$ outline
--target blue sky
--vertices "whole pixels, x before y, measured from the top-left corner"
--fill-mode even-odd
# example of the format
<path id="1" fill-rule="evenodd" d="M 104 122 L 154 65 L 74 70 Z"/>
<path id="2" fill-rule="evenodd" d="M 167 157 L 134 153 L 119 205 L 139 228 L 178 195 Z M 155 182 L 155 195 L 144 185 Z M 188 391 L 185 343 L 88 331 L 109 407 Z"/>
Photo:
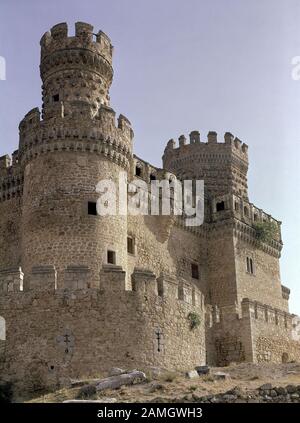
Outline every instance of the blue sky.
<path id="1" fill-rule="evenodd" d="M 116 112 L 125 114 L 132 122 L 135 132 L 135 152 L 153 164 L 161 166 L 161 157 L 167 140 L 198 128 L 204 140 L 209 130 L 216 130 L 221 138 L 226 131 L 231 132 L 249 145 L 250 168 L 249 173 L 249 192 L 251 201 L 283 222 L 282 226 L 284 247 L 281 263 L 282 283 L 292 289 L 290 311 L 300 314 L 300 259 L 299 221 L 300 201 L 299 189 L 300 123 L 300 82 L 292 79 L 292 58 L 300 55 L 300 2 L 296 0 L 186 0 L 147 0 L 54 0 L 50 1 L 32 0 L 0 0 L 0 56 L 5 57 L 7 66 L 7 81 L 0 81 L 0 155 L 12 152 L 18 145 L 18 123 L 30 108 L 41 105 L 39 70 L 39 38 L 56 23 L 67 21 L 73 34 L 75 21 L 85 21 L 93 24 L 96 33 L 100 28 L 110 36 L 115 47 L 114 58 L 115 77 L 111 91 L 111 103 Z"/>

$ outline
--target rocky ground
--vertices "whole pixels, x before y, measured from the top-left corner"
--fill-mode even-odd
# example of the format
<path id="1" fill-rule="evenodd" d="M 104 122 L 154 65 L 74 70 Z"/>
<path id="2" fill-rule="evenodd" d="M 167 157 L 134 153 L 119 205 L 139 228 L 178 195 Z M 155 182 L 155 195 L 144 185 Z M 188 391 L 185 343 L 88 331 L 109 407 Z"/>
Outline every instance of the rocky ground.
<path id="1" fill-rule="evenodd" d="M 62 402 L 76 399 L 103 402 L 103 403 L 122 402 L 166 403 L 187 402 L 227 402 L 231 403 L 246 402 L 300 402 L 300 363 L 274 364 L 259 364 L 243 363 L 221 368 L 210 368 L 208 374 L 198 376 L 193 373 L 194 378 L 189 378 L 184 374 L 163 371 L 158 369 L 153 369 L 146 372 L 146 379 L 132 385 L 111 389 L 105 389 L 99 392 L 95 389 L 96 381 L 75 381 L 70 388 L 43 395 L 30 400 L 29 402 Z"/>

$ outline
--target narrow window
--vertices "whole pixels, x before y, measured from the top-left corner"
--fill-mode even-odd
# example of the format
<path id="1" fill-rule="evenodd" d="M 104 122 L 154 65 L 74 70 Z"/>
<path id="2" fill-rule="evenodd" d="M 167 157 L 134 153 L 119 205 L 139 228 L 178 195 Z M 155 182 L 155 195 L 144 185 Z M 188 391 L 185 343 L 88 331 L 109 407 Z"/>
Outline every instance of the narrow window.
<path id="1" fill-rule="evenodd" d="M 136 166 L 135 170 L 135 174 L 136 176 L 141 177 L 142 175 L 142 169 L 138 166 Z"/>
<path id="2" fill-rule="evenodd" d="M 53 97 L 53 102 L 58 102 L 59 100 L 59 94 L 57 94 L 53 95 L 52 99 Z"/>
<path id="3" fill-rule="evenodd" d="M 134 238 L 132 237 L 128 237 L 127 240 L 127 251 L 128 253 L 133 255 L 135 252 L 135 245 Z"/>
<path id="4" fill-rule="evenodd" d="M 247 264 L 247 272 L 250 273 L 250 260 L 248 256 L 246 260 Z"/>
<path id="5" fill-rule="evenodd" d="M 253 274 L 254 274 L 254 266 L 253 259 L 248 257 L 246 259 L 247 271 L 248 273 Z"/>
<path id="6" fill-rule="evenodd" d="M 236 201 L 235 204 L 235 211 L 239 211 L 239 205 Z"/>
<path id="7" fill-rule="evenodd" d="M 217 212 L 225 210 L 225 205 L 224 201 L 220 201 L 222 202 L 218 202 L 216 205 L 216 208 Z"/>
<path id="8" fill-rule="evenodd" d="M 254 221 L 257 221 L 258 219 L 258 215 L 256 214 L 254 214 Z"/>
<path id="9" fill-rule="evenodd" d="M 97 203 L 95 202 L 88 202 L 88 214 L 91 215 L 97 216 Z"/>
<path id="10" fill-rule="evenodd" d="M 250 273 L 253 274 L 254 274 L 254 272 L 253 261 L 251 257 L 250 260 Z"/>
<path id="11" fill-rule="evenodd" d="M 156 176 L 154 174 L 150 174 L 150 181 L 155 180 L 156 180 Z"/>
<path id="12" fill-rule="evenodd" d="M 196 264 L 192 263 L 191 265 L 192 277 L 194 279 L 199 279 L 199 266 Z"/>
<path id="13" fill-rule="evenodd" d="M 107 263 L 110 264 L 116 264 L 116 255 L 115 251 L 109 250 L 107 252 Z"/>
<path id="14" fill-rule="evenodd" d="M 244 210 L 244 214 L 247 218 L 249 214 L 248 209 L 245 205 Z"/>

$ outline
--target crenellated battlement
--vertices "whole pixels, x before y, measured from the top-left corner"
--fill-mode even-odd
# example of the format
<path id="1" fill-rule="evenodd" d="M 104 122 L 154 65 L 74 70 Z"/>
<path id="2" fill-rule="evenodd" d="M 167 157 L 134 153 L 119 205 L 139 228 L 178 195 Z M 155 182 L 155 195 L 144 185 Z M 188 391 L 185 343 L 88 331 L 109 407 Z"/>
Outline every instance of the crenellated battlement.
<path id="1" fill-rule="evenodd" d="M 275 241 L 281 243 L 281 221 L 277 220 L 263 210 L 259 208 L 244 198 L 235 194 L 225 194 L 227 195 L 216 196 L 211 199 L 211 222 L 219 222 L 231 218 L 237 219 L 253 229 L 257 223 L 272 223 L 278 228 L 274 238 Z M 255 230 L 253 234 L 255 238 Z"/>
<path id="2" fill-rule="evenodd" d="M 42 114 L 45 119 L 51 120 L 64 115 L 93 117 L 102 105 L 109 105 L 109 90 L 113 79 L 112 56 L 113 47 L 107 35 L 100 31 L 96 34 L 93 33 L 93 26 L 78 21 L 75 25 L 75 36 L 68 36 L 68 28 L 66 23 L 62 23 L 55 26 L 41 38 L 41 57 L 40 72 L 43 83 L 42 87 L 43 103 Z"/>
<path id="3" fill-rule="evenodd" d="M 0 202 L 12 199 L 21 196 L 23 192 L 23 188 L 24 180 L 23 173 L 21 167 L 19 163 L 19 153 L 17 149 L 11 156 L 7 155 L 0 157 Z"/>
<path id="4" fill-rule="evenodd" d="M 11 167 L 12 163 L 11 157 L 9 155 L 5 155 L 0 157 L 0 171 L 1 173 L 5 173 L 7 170 L 7 169 Z"/>
<path id="5" fill-rule="evenodd" d="M 184 134 L 179 137 L 179 146 L 176 148 L 176 142 L 172 139 L 168 142 L 163 154 L 163 167 L 167 170 L 176 174 L 179 179 L 203 179 L 205 184 L 205 188 L 211 195 L 224 194 L 231 192 L 242 196 L 248 198 L 247 172 L 248 170 L 248 146 L 230 133 L 226 132 L 224 136 L 224 141 L 220 142 L 215 131 L 209 131 L 206 142 L 202 142 L 199 131 L 191 131 L 188 142 Z"/>
<path id="6" fill-rule="evenodd" d="M 26 296 L 27 293 L 50 292 L 58 294 L 65 291 L 72 292 L 84 291 L 84 293 L 97 291 L 106 293 L 106 295 L 120 296 L 122 293 L 129 298 L 135 298 L 139 302 L 145 300 L 145 297 L 156 297 L 162 300 L 166 300 L 182 302 L 204 311 L 204 296 L 196 286 L 182 279 L 179 280 L 173 276 L 162 274 L 157 278 L 155 274 L 149 270 L 139 269 L 135 269 L 132 275 L 132 290 L 126 290 L 126 273 L 120 266 L 112 265 L 104 265 L 97 282 L 93 280 L 91 271 L 88 266 L 80 265 L 70 265 L 62 273 L 58 274 L 54 266 L 45 266 L 35 266 L 29 275 L 25 275 L 22 271 L 21 267 L 6 269 L 0 271 L 0 289 L 2 301 L 5 300 L 5 296 L 9 296 L 14 293 L 21 293 Z M 22 284 L 25 279 L 27 284 Z"/>
<path id="7" fill-rule="evenodd" d="M 61 23 L 54 26 L 47 32 L 43 36 L 40 41 L 41 49 L 41 56 L 42 60 L 48 55 L 56 51 L 61 51 L 65 49 L 74 49 L 79 48 L 89 50 L 98 54 L 101 54 L 111 65 L 112 61 L 113 47 L 110 38 L 100 29 L 95 35 L 93 26 L 87 23 L 79 22 L 75 22 L 75 36 L 68 36 L 68 27 L 67 23 Z"/>
<path id="8" fill-rule="evenodd" d="M 132 154 L 132 140 L 134 135 L 129 121 L 125 116 L 120 115 L 116 124 L 115 114 L 114 110 L 106 106 L 101 106 L 96 116 L 90 122 L 83 119 L 74 120 L 70 116 L 66 117 L 63 116 L 55 121 L 50 123 L 39 119 L 40 113 L 37 108 L 29 112 L 20 123 L 20 133 L 19 156 L 22 163 L 26 162 L 32 158 L 45 153 L 61 151 L 81 152 L 83 151 L 103 155 L 123 167 L 128 169 Z"/>
<path id="9" fill-rule="evenodd" d="M 298 317 L 282 310 L 260 302 L 244 298 L 241 303 L 241 308 L 236 303 L 226 307 L 206 306 L 206 323 L 209 345 L 214 345 L 213 359 L 218 365 L 223 366 L 233 362 L 251 361 L 252 362 L 264 362 L 268 361 L 281 363 L 290 360 L 299 360 L 299 333 L 297 333 L 297 328 L 299 331 Z"/>
<path id="10" fill-rule="evenodd" d="M 253 301 L 247 298 L 244 298 L 241 305 L 242 307 L 242 318 L 249 318 L 255 322 L 262 322 L 271 325 L 281 326 L 283 328 L 288 329 L 292 329 L 292 322 L 294 315 L 281 310 L 259 302 L 257 301 Z"/>
<path id="11" fill-rule="evenodd" d="M 165 155 L 172 154 L 172 153 L 179 157 L 182 153 L 183 156 L 190 152 L 195 153 L 195 148 L 200 149 L 201 152 L 208 154 L 210 153 L 215 154 L 218 152 L 221 154 L 230 151 L 238 156 L 242 159 L 247 162 L 248 160 L 248 145 L 244 143 L 238 138 L 233 136 L 229 131 L 224 134 L 224 141 L 219 141 L 218 139 L 217 132 L 213 131 L 209 131 L 207 135 L 207 140 L 203 142 L 200 138 L 200 131 L 192 131 L 189 136 L 189 143 L 185 135 L 181 135 L 178 139 L 179 144 L 176 148 L 176 142 L 173 138 L 169 140 L 165 149 Z M 217 146 L 218 150 L 214 147 Z"/>

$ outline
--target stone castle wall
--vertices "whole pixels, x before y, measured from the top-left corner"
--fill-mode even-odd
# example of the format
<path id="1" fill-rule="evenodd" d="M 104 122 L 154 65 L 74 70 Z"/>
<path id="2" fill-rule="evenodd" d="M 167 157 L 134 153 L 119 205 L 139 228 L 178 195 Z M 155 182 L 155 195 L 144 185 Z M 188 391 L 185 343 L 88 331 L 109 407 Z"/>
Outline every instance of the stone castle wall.
<path id="1" fill-rule="evenodd" d="M 204 231 L 200 234 L 194 233 L 180 226 L 172 216 L 128 216 L 128 234 L 134 238 L 136 250 L 134 255 L 128 254 L 128 273 L 131 274 L 135 267 L 148 268 L 152 270 L 155 274 L 165 273 L 170 274 L 174 274 L 179 278 L 186 280 L 197 285 L 206 298 L 207 292 L 208 281 L 207 268 L 207 247 L 206 234 Z M 196 263 L 199 267 L 199 279 L 192 279 L 191 267 L 192 263 Z"/>
<path id="2" fill-rule="evenodd" d="M 252 300 L 260 302 L 282 310 L 288 312 L 288 302 L 283 298 L 282 287 L 280 279 L 280 271 L 278 258 L 272 255 L 267 253 L 255 245 L 252 245 L 238 237 L 235 237 L 235 256 L 237 295 L 237 301 L 240 305 L 244 298 L 248 298 Z M 254 274 L 247 272 L 246 265 L 247 257 L 252 258 L 254 269 Z"/>
<path id="3" fill-rule="evenodd" d="M 19 291 L 21 272 L 16 270 L 0 274 L 1 295 L 0 300 L 0 316 L 4 318 L 6 323 L 6 338 L 0 361 L 1 379 L 13 381 L 17 389 L 21 387 L 28 391 L 66 384 L 72 378 L 97 377 L 113 366 L 132 368 L 157 366 L 170 369 L 185 370 L 205 363 L 204 306 L 204 299 L 200 291 L 190 284 L 181 284 L 174 278 L 163 275 L 157 279 L 152 272 L 137 269 L 133 275 L 133 290 L 125 291 L 125 274 L 119 266 L 104 266 L 100 276 L 100 285 L 96 288 L 88 288 L 88 269 L 79 265 L 77 268 L 68 268 L 64 277 L 65 289 L 54 289 L 57 284 L 57 274 L 53 267 L 38 267 L 31 270 L 29 291 Z M 201 321 L 200 326 L 191 330 L 189 316 L 191 312 L 197 313 Z"/>
<path id="4" fill-rule="evenodd" d="M 0 332 L 0 354 L 2 373 L 5 377 L 26 381 L 27 388 L 56 385 L 71 377 L 94 376 L 114 365 L 130 367 L 161 366 L 170 369 L 186 369 L 205 362 L 224 365 L 232 361 L 281 361 L 288 353 L 290 359 L 298 359 L 299 320 L 288 314 L 289 289 L 280 284 L 279 260 L 282 247 L 281 223 L 249 201 L 247 180 L 248 162 L 248 146 L 226 131 L 223 142 L 219 142 L 215 132 L 209 132 L 206 142 L 201 141 L 199 131 L 191 132 L 189 142 L 181 135 L 178 148 L 174 140 L 169 141 L 164 152 L 162 170 L 133 155 L 133 130 L 127 118 L 120 114 L 118 118 L 110 105 L 109 90 L 113 77 L 111 41 L 101 30 L 95 35 L 91 25 L 77 21 L 74 36 L 69 36 L 66 23 L 55 25 L 41 40 L 42 109 L 35 108 L 29 111 L 21 122 L 19 148 L 13 155 L 0 157 L 0 314 L 6 321 L 6 341 Z M 127 172 L 128 183 L 137 178 L 150 186 L 151 180 L 197 179 L 204 180 L 205 193 L 204 224 L 197 228 L 186 227 L 181 216 L 100 216 L 88 212 L 88 203 L 96 203 L 99 197 L 95 187 L 102 179 L 117 182 L 117 196 L 120 172 Z M 275 224 L 276 232 L 268 242 L 257 242 L 255 224 L 264 222 Z M 191 332 L 187 316 L 192 311 L 200 314 L 201 326 Z M 108 250 L 114 254 L 113 266 L 108 267 Z M 246 264 L 251 258 L 253 271 L 249 272 Z M 204 325 L 204 298 L 206 311 L 206 325 Z M 191 274 L 196 265 L 199 275 Z M 131 238 L 131 251 L 127 244 Z"/>
<path id="5" fill-rule="evenodd" d="M 0 265 L 2 269 L 20 265 L 21 259 L 21 211 L 23 187 L 23 175 L 19 164 L 18 164 L 16 151 L 13 155 L 13 161 L 8 155 L 0 157 L 0 241 Z"/>
<path id="6" fill-rule="evenodd" d="M 242 302 L 240 311 L 238 305 L 220 308 L 216 307 L 207 309 L 206 321 L 207 329 L 207 348 L 213 353 L 208 357 L 211 362 L 222 366 L 227 365 L 232 362 L 240 362 L 244 361 L 255 362 L 270 362 L 279 363 L 291 361 L 300 361 L 300 346 L 299 339 L 293 335 L 295 316 L 281 310 L 262 303 L 244 298 Z"/>
<path id="7" fill-rule="evenodd" d="M 99 196 L 96 192 L 96 186 L 99 181 L 108 178 L 118 182 L 119 169 L 118 165 L 98 156 L 81 152 L 58 152 L 50 155 L 37 157 L 26 166 L 23 202 L 22 225 L 23 232 L 22 243 L 22 267 L 27 275 L 33 266 L 54 264 L 60 273 L 68 266 L 79 262 L 90 267 L 95 279 L 99 273 L 103 262 L 106 263 L 107 250 L 111 249 L 116 252 L 117 264 L 123 266 L 126 270 L 127 260 L 127 216 L 94 216 L 88 214 L 88 202 L 96 202 Z M 34 192 L 34 202 L 30 197 Z"/>

